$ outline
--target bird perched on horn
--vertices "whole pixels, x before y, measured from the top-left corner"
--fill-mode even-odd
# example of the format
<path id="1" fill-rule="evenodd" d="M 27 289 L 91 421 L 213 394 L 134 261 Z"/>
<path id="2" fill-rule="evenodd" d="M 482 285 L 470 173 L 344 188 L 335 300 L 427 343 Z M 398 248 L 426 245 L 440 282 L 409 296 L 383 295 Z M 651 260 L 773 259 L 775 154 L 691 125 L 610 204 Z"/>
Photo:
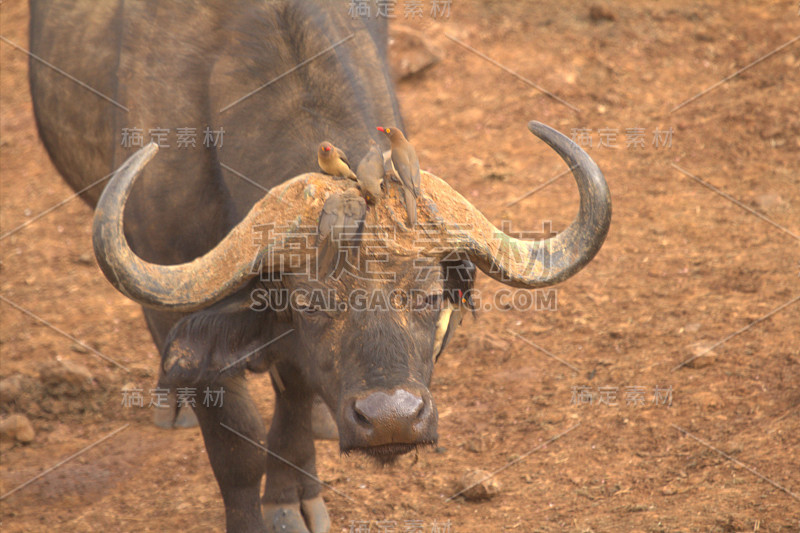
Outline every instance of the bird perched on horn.
<path id="1" fill-rule="evenodd" d="M 377 127 L 377 130 L 382 132 L 389 138 L 391 145 L 391 161 L 403 187 L 404 197 L 408 216 L 411 227 L 415 226 L 417 218 L 416 207 L 416 199 L 420 192 L 420 168 L 418 159 L 415 149 L 407 140 L 400 129 L 388 127 Z"/>
<path id="2" fill-rule="evenodd" d="M 326 173 L 335 176 L 348 178 L 353 180 L 357 180 L 356 174 L 352 170 L 345 154 L 342 150 L 334 146 L 329 141 L 324 141 L 319 145 L 317 154 L 319 167 Z"/>
<path id="3" fill-rule="evenodd" d="M 384 171 L 384 161 L 383 156 L 375 140 L 370 140 L 370 150 L 359 163 L 356 170 L 357 181 L 366 199 L 369 203 L 373 204 L 382 198 L 382 192 L 381 185 L 383 181 Z"/>
<path id="4" fill-rule="evenodd" d="M 360 242 L 366 211 L 366 204 L 364 198 L 352 187 L 340 193 L 332 195 L 324 202 L 318 224 L 317 244 L 318 252 L 317 272 L 324 277 L 332 273 L 337 264 L 340 249 L 351 244 L 357 246 Z"/>

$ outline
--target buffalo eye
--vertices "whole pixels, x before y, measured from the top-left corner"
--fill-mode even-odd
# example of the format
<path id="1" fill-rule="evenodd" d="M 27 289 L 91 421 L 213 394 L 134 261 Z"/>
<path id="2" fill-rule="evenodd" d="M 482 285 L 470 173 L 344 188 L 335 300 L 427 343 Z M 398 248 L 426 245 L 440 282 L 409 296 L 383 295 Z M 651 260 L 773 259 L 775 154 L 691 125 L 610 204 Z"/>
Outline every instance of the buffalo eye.
<path id="1" fill-rule="evenodd" d="M 293 301 L 292 301 L 294 309 L 305 314 L 312 314 L 316 313 L 319 309 L 312 304 L 308 296 L 302 292 L 298 292 L 293 295 Z"/>
<path id="2" fill-rule="evenodd" d="M 297 312 L 309 318 L 326 317 L 332 317 L 337 311 L 337 303 L 335 300 L 331 301 L 320 299 L 319 295 L 313 292 L 308 293 L 303 290 L 296 291 L 292 298 L 292 308 Z"/>

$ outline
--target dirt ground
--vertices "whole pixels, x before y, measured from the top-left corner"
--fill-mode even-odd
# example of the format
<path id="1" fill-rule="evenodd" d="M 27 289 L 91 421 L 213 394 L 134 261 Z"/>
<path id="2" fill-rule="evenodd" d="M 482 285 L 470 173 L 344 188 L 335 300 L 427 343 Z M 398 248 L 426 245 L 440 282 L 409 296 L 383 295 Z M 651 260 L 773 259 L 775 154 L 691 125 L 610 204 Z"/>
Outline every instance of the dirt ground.
<path id="1" fill-rule="evenodd" d="M 584 271 L 557 287 L 557 310 L 491 310 L 466 320 L 435 372 L 432 389 L 439 411 L 440 446 L 381 470 L 359 457 L 341 457 L 334 442 L 317 444 L 320 479 L 337 490 L 324 493 L 335 531 L 448 531 L 595 532 L 618 531 L 800 531 L 800 42 L 796 40 L 755 65 L 750 64 L 800 35 L 797 1 L 748 0 L 537 1 L 453 1 L 450 19 L 396 20 L 424 32 L 444 55 L 436 66 L 397 86 L 404 114 L 423 167 L 443 177 L 498 224 L 507 219 L 518 229 L 565 228 L 577 211 L 579 195 L 569 175 L 511 206 L 507 205 L 567 169 L 558 157 L 525 129 L 528 119 L 544 122 L 579 140 L 605 173 L 615 202 L 612 228 L 603 249 Z M 2 378 L 22 373 L 29 388 L 14 402 L 2 405 L 2 414 L 25 413 L 37 432 L 32 443 L 2 447 L 0 496 L 119 428 L 125 429 L 1 501 L 2 531 L 220 531 L 225 527 L 223 506 L 198 430 L 162 431 L 150 424 L 152 409 L 122 406 L 123 386 L 154 387 L 158 357 L 138 307 L 111 288 L 94 262 L 90 235 L 91 209 L 75 198 L 37 220 L 37 215 L 73 195 L 52 166 L 36 134 L 27 84 L 27 56 L 4 41 L 0 46 L 0 217 Z M 94 376 L 90 390 L 74 397 L 37 386 L 41 369 L 56 358 L 86 365 Z M 500 493 L 489 501 L 449 500 L 457 480 L 473 467 L 496 473 Z M 0 34 L 27 49 L 27 2 L 5 1 L 0 8 Z M 268 424 L 273 394 L 264 377 L 249 380 Z M 446 33 L 480 51 L 532 83 L 510 75 L 446 37 Z M 96 357 L 69 336 L 124 363 L 128 372 Z M 504 287 L 483 275 L 476 286 L 487 296 Z M 672 109 L 744 68 L 749 67 L 678 109 Z M 714 347 L 689 365 L 675 366 Z M 565 103 L 545 95 L 534 83 Z"/>

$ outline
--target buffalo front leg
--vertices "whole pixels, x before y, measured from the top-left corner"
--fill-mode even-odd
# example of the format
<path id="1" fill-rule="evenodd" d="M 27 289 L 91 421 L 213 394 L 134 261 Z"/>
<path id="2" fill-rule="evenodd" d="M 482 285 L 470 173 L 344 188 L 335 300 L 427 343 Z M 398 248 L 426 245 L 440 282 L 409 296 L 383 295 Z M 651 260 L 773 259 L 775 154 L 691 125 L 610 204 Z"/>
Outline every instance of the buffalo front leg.
<path id="1" fill-rule="evenodd" d="M 215 396 L 215 402 L 196 402 L 195 410 L 201 428 L 212 469 L 218 482 L 225 506 L 226 526 L 228 533 L 251 532 L 263 533 L 266 529 L 261 513 L 259 496 L 260 482 L 263 475 L 266 456 L 266 434 L 262 421 L 250 396 L 243 376 L 225 377 L 208 385 L 210 391 L 224 391 L 220 396 Z"/>
<path id="2" fill-rule="evenodd" d="M 295 369 L 286 363 L 277 366 L 282 382 L 279 387 L 273 380 L 276 395 L 275 410 L 268 438 L 269 454 L 266 461 L 266 478 L 263 502 L 264 519 L 270 532 L 325 533 L 330 530 L 330 521 L 321 494 L 321 485 L 316 474 L 314 438 L 312 428 L 312 408 L 315 396 Z"/>
<path id="3" fill-rule="evenodd" d="M 166 403 L 156 406 L 153 417 L 153 421 L 156 426 L 163 429 L 175 429 L 192 428 L 198 426 L 198 421 L 196 415 L 189 405 L 181 405 L 175 388 L 163 385 L 163 373 L 159 376 L 158 389 L 167 390 Z"/>

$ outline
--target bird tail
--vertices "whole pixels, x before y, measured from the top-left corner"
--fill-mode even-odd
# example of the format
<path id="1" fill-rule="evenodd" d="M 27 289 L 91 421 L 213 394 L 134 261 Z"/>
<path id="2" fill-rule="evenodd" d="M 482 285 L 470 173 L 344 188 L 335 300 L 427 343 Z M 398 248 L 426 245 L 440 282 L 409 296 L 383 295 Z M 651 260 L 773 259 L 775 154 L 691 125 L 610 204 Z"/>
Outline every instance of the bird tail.
<path id="1" fill-rule="evenodd" d="M 334 269 L 337 265 L 338 253 L 338 247 L 328 238 L 319 245 L 317 259 L 317 272 L 323 279 L 333 273 Z"/>
<path id="2" fill-rule="evenodd" d="M 417 222 L 417 211 L 416 198 L 412 190 L 405 187 L 403 187 L 404 196 L 406 209 L 408 215 L 410 227 L 415 227 Z"/>

